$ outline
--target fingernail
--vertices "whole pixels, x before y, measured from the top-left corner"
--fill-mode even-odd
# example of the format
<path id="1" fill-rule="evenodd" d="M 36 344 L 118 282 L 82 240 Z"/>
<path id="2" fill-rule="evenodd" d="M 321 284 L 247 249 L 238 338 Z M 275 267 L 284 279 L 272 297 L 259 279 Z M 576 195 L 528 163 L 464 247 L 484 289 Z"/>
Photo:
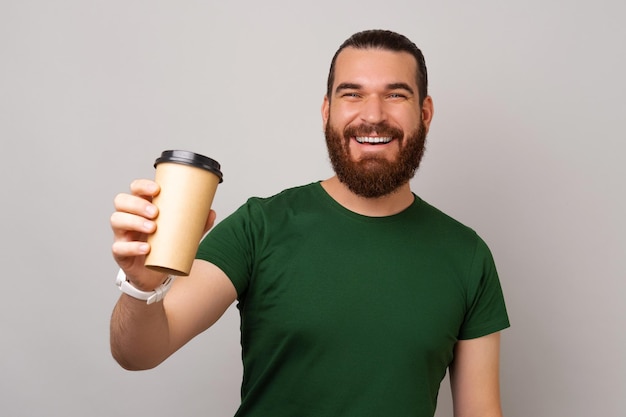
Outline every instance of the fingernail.
<path id="1" fill-rule="evenodd" d="M 146 243 L 139 245 L 139 251 L 144 254 L 148 252 L 149 248 L 149 245 Z"/>
<path id="2" fill-rule="evenodd" d="M 146 187 L 148 191 L 156 191 L 157 185 L 155 183 L 151 182 L 147 184 Z"/>
<path id="3" fill-rule="evenodd" d="M 152 216 L 156 214 L 156 207 L 153 205 L 147 205 L 145 210 L 148 215 Z"/>

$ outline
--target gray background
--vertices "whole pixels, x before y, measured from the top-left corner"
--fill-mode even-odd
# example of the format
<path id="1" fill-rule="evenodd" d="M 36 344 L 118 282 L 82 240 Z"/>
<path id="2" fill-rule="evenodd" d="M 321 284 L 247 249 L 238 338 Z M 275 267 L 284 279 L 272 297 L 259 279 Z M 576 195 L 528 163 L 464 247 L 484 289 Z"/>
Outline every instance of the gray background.
<path id="1" fill-rule="evenodd" d="M 217 324 L 155 370 L 137 373 L 122 371 L 109 356 L 108 319 L 118 293 L 113 284 L 116 268 L 110 256 L 112 198 L 137 177 L 153 177 L 152 163 L 163 149 L 182 148 L 210 155 L 221 162 L 225 176 L 214 206 L 222 219 L 251 195 L 267 196 L 287 187 L 330 177 L 319 112 L 330 58 L 340 43 L 353 32 L 368 28 L 388 28 L 407 34 L 425 51 L 436 112 L 423 165 L 413 184 L 416 193 L 478 231 L 491 246 L 499 268 L 513 327 L 504 333 L 502 352 L 502 399 L 506 416 L 625 416 L 626 239 L 625 152 L 626 75 L 624 5 L 622 1 L 365 1 L 265 2 L 167 1 L 1 0 L 0 5 L 0 135 L 2 141 L 0 243 L 3 269 L 0 309 L 0 413 L 4 416 L 170 416 L 231 416 L 237 406 L 241 368 L 239 364 L 238 317 L 234 308 Z M 451 416 L 448 382 L 442 386 L 438 416 Z"/>

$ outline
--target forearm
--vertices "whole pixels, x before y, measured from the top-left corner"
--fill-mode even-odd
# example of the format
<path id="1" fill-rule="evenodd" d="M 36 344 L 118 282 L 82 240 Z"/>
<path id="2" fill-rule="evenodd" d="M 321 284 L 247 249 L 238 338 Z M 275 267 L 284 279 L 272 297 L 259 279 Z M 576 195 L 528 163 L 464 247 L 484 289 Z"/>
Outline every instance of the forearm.
<path id="1" fill-rule="evenodd" d="M 124 368 L 130 370 L 141 370 L 153 368 L 159 364 L 171 354 L 171 348 L 168 321 L 165 311 L 163 302 L 147 305 L 145 301 L 138 300 L 123 294 L 118 301 L 114 309 L 111 320 L 110 333 L 111 352 L 115 360 Z"/>

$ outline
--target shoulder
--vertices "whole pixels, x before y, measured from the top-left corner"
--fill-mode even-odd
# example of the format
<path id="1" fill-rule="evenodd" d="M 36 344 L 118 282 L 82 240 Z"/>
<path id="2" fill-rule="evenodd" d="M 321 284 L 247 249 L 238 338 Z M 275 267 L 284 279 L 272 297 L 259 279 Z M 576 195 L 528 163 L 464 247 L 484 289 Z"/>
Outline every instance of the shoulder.
<path id="1" fill-rule="evenodd" d="M 276 204 L 282 204 L 309 198 L 316 198 L 319 194 L 319 189 L 320 187 L 319 182 L 315 182 L 307 184 L 288 188 L 278 193 L 268 197 L 251 197 L 247 200 L 247 204 L 266 206 L 270 206 Z"/>
<path id="2" fill-rule="evenodd" d="M 243 209 L 252 214 L 278 215 L 288 213 L 300 212 L 304 210 L 310 210 L 322 201 L 320 182 L 316 182 L 286 189 L 274 195 L 267 197 L 252 197 L 247 200 L 240 210 Z"/>
<path id="3" fill-rule="evenodd" d="M 414 216 L 419 227 L 417 230 L 435 251 L 442 256 L 446 256 L 466 263 L 474 263 L 478 261 L 492 263 L 492 255 L 489 246 L 476 230 L 430 204 L 416 197 Z"/>
<path id="4" fill-rule="evenodd" d="M 470 241 L 475 241 L 480 238 L 474 229 L 425 201 L 416 196 L 415 209 L 416 217 L 418 217 L 424 228 L 443 237 L 454 237 L 454 239 L 466 239 Z"/>

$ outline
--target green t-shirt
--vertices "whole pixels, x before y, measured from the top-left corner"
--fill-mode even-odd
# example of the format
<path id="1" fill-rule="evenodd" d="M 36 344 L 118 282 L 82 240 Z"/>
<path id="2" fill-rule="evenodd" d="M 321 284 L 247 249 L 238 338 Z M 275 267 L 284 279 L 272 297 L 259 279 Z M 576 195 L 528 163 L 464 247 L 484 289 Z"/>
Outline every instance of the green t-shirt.
<path id="1" fill-rule="evenodd" d="M 395 416 L 433 417 L 440 384 L 453 357 L 456 340 L 480 337 L 507 328 L 509 324 L 498 276 L 489 249 L 476 233 L 416 197 L 414 203 L 401 213 L 386 217 L 367 217 L 349 211 L 332 199 L 317 182 L 285 191 L 270 198 L 253 198 L 216 226 L 200 245 L 197 257 L 215 264 L 224 271 L 236 287 L 241 318 L 241 340 L 244 371 L 242 387 L 242 404 L 236 416 L 255 417 Z"/>

